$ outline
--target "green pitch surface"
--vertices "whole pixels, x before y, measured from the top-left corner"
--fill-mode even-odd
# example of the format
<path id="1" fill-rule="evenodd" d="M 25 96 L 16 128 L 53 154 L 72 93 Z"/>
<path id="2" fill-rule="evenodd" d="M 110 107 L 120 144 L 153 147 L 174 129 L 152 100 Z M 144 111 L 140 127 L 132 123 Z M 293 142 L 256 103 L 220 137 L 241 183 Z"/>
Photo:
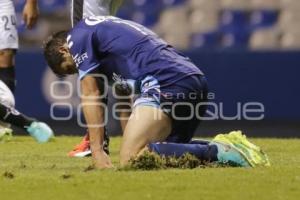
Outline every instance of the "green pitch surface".
<path id="1" fill-rule="evenodd" d="M 79 159 L 75 158 L 67 158 L 66 153 L 81 139 L 77 137 L 58 137 L 55 142 L 42 145 L 35 143 L 30 137 L 15 137 L 13 141 L 0 144 L 0 200 L 6 200 L 10 199 L 17 200 L 41 200 L 55 200 L 59 199 L 68 200 L 87 200 L 103 199 L 112 200 L 116 199 L 129 200 L 152 199 L 190 200 L 211 199 L 225 200 L 232 199 L 242 200 L 264 199 L 268 200 L 283 199 L 291 200 L 300 198 L 300 140 L 266 139 L 253 139 L 255 143 L 263 147 L 270 157 L 272 166 L 268 168 L 247 169 L 237 168 L 213 168 L 185 170 L 137 171 L 120 171 L 108 170 L 104 171 L 86 170 L 91 163 L 90 158 Z M 113 162 L 117 163 L 120 138 L 113 138 L 111 147 Z"/>

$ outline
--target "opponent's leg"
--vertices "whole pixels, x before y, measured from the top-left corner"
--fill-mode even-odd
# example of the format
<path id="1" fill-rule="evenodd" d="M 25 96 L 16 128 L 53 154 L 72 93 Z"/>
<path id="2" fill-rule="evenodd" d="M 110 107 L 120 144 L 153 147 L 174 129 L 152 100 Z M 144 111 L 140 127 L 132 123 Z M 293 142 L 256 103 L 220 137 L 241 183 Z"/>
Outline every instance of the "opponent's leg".
<path id="1" fill-rule="evenodd" d="M 120 162 L 122 166 L 126 165 L 130 159 L 136 157 L 140 151 L 144 149 L 147 144 L 151 143 L 164 141 L 170 133 L 172 127 L 171 119 L 161 110 L 157 108 L 149 106 L 138 106 L 134 108 L 134 109 L 132 114 L 128 121 L 123 137 L 120 154 Z"/>
<path id="2" fill-rule="evenodd" d="M 3 50 L 0 50 L 0 80 L 2 80 L 9 88 L 13 93 L 15 89 L 15 73 L 14 64 L 15 66 L 14 56 L 15 54 L 13 49 L 7 49 Z"/>
<path id="3" fill-rule="evenodd" d="M 16 51 L 18 48 L 18 35 L 16 25 L 16 16 L 13 1 L 8 1 L 5 6 L 0 8 L 0 35 L 1 39 L 0 48 L 0 80 L 1 80 L 9 87 L 12 92 L 14 92 L 15 86 L 15 74 L 14 70 L 15 62 L 15 55 Z"/>
<path id="4" fill-rule="evenodd" d="M 0 120 L 7 123 L 11 124 L 23 129 L 26 129 L 26 127 L 29 127 L 34 120 L 20 113 L 14 109 L 12 108 L 10 108 L 0 103 Z"/>
<path id="5" fill-rule="evenodd" d="M 0 103 L 0 120 L 6 123 L 8 123 L 23 129 L 25 130 L 33 137 L 39 142 L 47 142 L 52 136 L 53 138 L 53 132 L 50 127 L 46 124 L 42 122 L 38 122 L 35 120 L 24 115 L 13 108 Z"/>

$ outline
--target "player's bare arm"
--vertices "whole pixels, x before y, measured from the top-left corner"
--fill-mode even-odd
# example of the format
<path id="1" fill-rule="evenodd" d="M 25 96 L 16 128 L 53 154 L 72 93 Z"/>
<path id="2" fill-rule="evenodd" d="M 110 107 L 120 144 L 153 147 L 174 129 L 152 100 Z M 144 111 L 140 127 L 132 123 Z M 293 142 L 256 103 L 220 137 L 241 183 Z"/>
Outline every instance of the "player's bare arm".
<path id="1" fill-rule="evenodd" d="M 31 29 L 36 25 L 39 15 L 38 0 L 27 0 L 23 10 L 23 19 L 25 24 L 28 29 Z"/>
<path id="2" fill-rule="evenodd" d="M 101 93 L 98 87 L 96 78 L 89 76 L 85 76 L 81 81 L 81 92 L 82 90 L 81 98 L 84 116 L 88 125 L 90 141 L 91 151 L 92 149 L 92 155 L 95 167 L 100 169 L 107 168 L 111 168 L 113 167 L 110 159 L 108 155 L 104 152 L 103 148 L 104 134 L 104 126 L 101 126 L 101 124 L 104 124 L 104 113 L 105 111 L 101 105 L 100 107 L 101 101 L 100 97 Z"/>
<path id="3" fill-rule="evenodd" d="M 117 11 L 122 4 L 123 0 L 85 0 L 81 1 L 71 1 L 71 22 L 73 27 L 83 18 L 91 16 L 115 15 Z M 83 157 L 87 156 L 91 154 L 89 143 L 89 137 L 87 132 L 84 137 L 79 144 L 74 147 L 68 154 L 71 157 Z M 127 108 L 120 108 L 120 121 L 122 132 L 124 132 L 130 113 Z M 106 129 L 105 134 L 104 149 L 109 155 L 109 137 Z"/>

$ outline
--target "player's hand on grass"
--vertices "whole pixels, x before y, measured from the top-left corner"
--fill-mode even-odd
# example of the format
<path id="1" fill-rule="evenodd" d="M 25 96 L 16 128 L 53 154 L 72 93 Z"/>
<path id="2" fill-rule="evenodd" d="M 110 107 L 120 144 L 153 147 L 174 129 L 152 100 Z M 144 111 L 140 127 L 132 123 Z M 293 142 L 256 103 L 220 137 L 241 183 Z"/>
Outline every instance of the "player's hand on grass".
<path id="1" fill-rule="evenodd" d="M 39 10 L 37 0 L 27 0 L 23 10 L 23 19 L 25 24 L 28 29 L 32 29 L 36 24 L 39 16 Z"/>
<path id="2" fill-rule="evenodd" d="M 113 168 L 113 165 L 109 156 L 102 150 L 96 152 L 92 152 L 93 160 L 94 167 L 97 169 L 108 169 Z"/>

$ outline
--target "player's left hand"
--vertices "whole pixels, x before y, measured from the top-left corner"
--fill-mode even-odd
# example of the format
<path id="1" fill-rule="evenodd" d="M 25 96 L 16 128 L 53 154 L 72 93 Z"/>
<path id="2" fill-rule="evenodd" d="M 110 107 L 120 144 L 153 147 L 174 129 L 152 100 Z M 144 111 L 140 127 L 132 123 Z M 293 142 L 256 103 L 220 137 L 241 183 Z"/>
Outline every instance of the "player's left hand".
<path id="1" fill-rule="evenodd" d="M 39 10 L 37 1 L 27 1 L 24 7 L 23 12 L 23 19 L 27 28 L 30 29 L 31 29 L 36 25 L 39 15 Z"/>
<path id="2" fill-rule="evenodd" d="M 94 166 L 97 169 L 109 169 L 113 168 L 113 165 L 109 156 L 102 150 L 96 152 L 92 152 L 92 154 Z"/>

